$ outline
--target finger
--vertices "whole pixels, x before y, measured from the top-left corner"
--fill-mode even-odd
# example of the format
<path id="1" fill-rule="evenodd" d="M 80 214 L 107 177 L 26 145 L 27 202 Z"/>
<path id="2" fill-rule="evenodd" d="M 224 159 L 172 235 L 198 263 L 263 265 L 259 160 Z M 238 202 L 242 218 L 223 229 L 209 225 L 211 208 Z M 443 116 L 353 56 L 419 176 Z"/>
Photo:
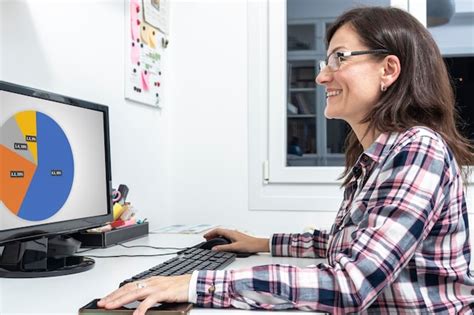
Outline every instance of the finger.
<path id="1" fill-rule="evenodd" d="M 210 231 L 203 235 L 203 237 L 207 239 L 207 240 L 218 237 L 219 236 L 224 236 L 228 233 L 226 233 L 227 230 L 221 228 L 217 228 Z"/>
<path id="2" fill-rule="evenodd" d="M 116 292 L 121 294 L 116 294 L 109 299 L 106 300 L 104 307 L 108 309 L 114 309 L 134 301 L 140 300 L 145 298 L 153 292 L 153 289 L 149 287 L 143 288 L 138 288 L 135 283 L 130 283 L 134 286 L 130 286 L 127 290 L 123 290 L 120 292 Z"/>
<path id="3" fill-rule="evenodd" d="M 141 302 L 134 312 L 133 315 L 145 315 L 146 311 L 153 306 L 158 302 L 157 298 L 152 295 L 151 295 Z"/>
<path id="4" fill-rule="evenodd" d="M 101 299 L 97 304 L 102 307 L 109 301 L 113 300 L 114 299 L 118 296 L 121 296 L 123 291 L 127 291 L 131 289 L 132 283 L 128 283 L 128 284 L 114 291 Z"/>
<path id="5" fill-rule="evenodd" d="M 107 301 L 104 306 L 104 308 L 109 309 L 114 309 L 135 301 L 143 299 L 146 296 L 142 296 L 142 293 L 136 292 L 137 290 L 134 291 L 123 295 L 115 298 L 115 299 Z"/>

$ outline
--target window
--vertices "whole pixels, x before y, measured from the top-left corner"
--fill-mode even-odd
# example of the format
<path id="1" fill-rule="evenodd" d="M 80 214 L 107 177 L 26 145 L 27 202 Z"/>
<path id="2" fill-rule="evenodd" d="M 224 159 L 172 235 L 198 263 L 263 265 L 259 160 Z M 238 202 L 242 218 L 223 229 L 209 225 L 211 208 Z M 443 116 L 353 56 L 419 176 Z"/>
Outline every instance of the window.
<path id="1" fill-rule="evenodd" d="M 315 79 L 318 69 L 318 61 L 326 59 L 326 48 L 324 42 L 326 30 L 331 24 L 332 18 L 317 16 L 299 19 L 297 15 L 301 15 L 301 10 L 294 6 L 301 6 L 301 1 L 287 0 L 287 111 L 286 166 L 344 166 L 344 142 L 350 127 L 342 120 L 327 120 L 324 115 L 325 99 L 325 93 L 324 88 L 315 84 Z"/>
<path id="2" fill-rule="evenodd" d="M 325 103 L 323 91 L 313 83 L 317 61 L 326 55 L 323 41 L 326 27 L 341 13 L 353 5 L 395 5 L 407 9 L 414 14 L 426 18 L 426 2 L 418 0 L 371 0 L 361 1 L 329 0 L 307 1 L 302 0 L 274 1 L 248 1 L 248 37 L 249 155 L 249 209 L 257 210 L 336 211 L 342 198 L 342 193 L 339 188 L 340 183 L 337 179 L 343 170 L 343 145 L 347 126 L 342 122 L 334 120 L 326 120 L 323 115 Z"/>
<path id="3" fill-rule="evenodd" d="M 344 1 L 324 0 L 314 1 L 289 0 L 268 3 L 269 34 L 268 61 L 268 110 L 269 120 L 268 143 L 268 165 L 269 183 L 295 183 L 339 185 L 338 177 L 343 172 L 344 158 L 344 144 L 349 128 L 345 122 L 338 120 L 327 120 L 324 115 L 325 103 L 325 88 L 314 84 L 318 61 L 326 58 L 326 49 L 324 41 L 326 30 L 337 16 L 353 6 L 354 2 Z M 368 4 L 386 6 L 391 3 L 387 0 L 358 1 L 357 5 Z"/>
<path id="4" fill-rule="evenodd" d="M 471 1 L 456 0 L 458 1 L 431 1 L 427 2 L 427 23 L 428 29 L 437 43 L 444 58 L 449 72 L 453 81 L 458 109 L 459 114 L 463 121 L 460 131 L 474 143 L 474 111 L 471 104 L 474 97 L 474 28 L 473 24 L 474 16 L 474 8 Z"/>
<path id="5" fill-rule="evenodd" d="M 462 120 L 460 127 L 462 134 L 468 138 L 474 143 L 474 108 L 472 105 L 472 100 L 474 100 L 474 56 L 450 57 L 444 57 L 449 72 L 451 76 L 456 93 L 456 104 L 458 108 L 458 113 Z"/>

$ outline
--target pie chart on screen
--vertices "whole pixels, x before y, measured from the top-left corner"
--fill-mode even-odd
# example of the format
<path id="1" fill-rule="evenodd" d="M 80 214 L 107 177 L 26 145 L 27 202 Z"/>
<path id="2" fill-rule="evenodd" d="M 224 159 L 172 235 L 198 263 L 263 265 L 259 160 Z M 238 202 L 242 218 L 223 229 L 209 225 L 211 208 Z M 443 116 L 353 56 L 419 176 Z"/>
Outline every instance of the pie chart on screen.
<path id="1" fill-rule="evenodd" d="M 32 221 L 46 220 L 54 215 L 63 207 L 69 196 L 72 187 L 74 176 L 74 159 L 69 141 L 63 130 L 49 115 L 36 111 L 23 111 L 17 113 L 8 119 L 0 128 L 0 201 L 15 215 L 25 220 Z"/>

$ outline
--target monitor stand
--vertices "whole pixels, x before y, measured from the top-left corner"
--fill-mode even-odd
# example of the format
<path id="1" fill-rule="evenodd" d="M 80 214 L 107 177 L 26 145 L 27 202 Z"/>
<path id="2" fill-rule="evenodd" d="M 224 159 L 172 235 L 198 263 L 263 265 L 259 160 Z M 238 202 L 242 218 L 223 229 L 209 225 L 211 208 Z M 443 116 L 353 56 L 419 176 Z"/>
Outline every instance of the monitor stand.
<path id="1" fill-rule="evenodd" d="M 23 278 L 50 277 L 77 273 L 89 270 L 94 267 L 94 260 L 90 258 L 81 256 L 72 256 L 78 246 L 75 240 L 61 236 L 50 239 L 45 237 L 37 239 L 25 241 L 18 241 L 5 244 L 3 251 L 0 257 L 0 278 Z"/>

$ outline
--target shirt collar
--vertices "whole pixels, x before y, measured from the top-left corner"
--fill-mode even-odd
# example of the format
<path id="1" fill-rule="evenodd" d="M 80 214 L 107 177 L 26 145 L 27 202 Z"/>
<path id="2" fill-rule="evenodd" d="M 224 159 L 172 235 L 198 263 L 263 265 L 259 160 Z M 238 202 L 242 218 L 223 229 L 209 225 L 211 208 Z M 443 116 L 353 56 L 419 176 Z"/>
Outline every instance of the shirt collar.
<path id="1" fill-rule="evenodd" d="M 397 140 L 399 133 L 391 132 L 393 133 L 388 132 L 384 133 L 381 133 L 371 145 L 364 151 L 359 159 L 360 160 L 364 159 L 363 155 L 367 156 L 375 162 L 378 163 L 386 157 L 392 149 Z"/>

